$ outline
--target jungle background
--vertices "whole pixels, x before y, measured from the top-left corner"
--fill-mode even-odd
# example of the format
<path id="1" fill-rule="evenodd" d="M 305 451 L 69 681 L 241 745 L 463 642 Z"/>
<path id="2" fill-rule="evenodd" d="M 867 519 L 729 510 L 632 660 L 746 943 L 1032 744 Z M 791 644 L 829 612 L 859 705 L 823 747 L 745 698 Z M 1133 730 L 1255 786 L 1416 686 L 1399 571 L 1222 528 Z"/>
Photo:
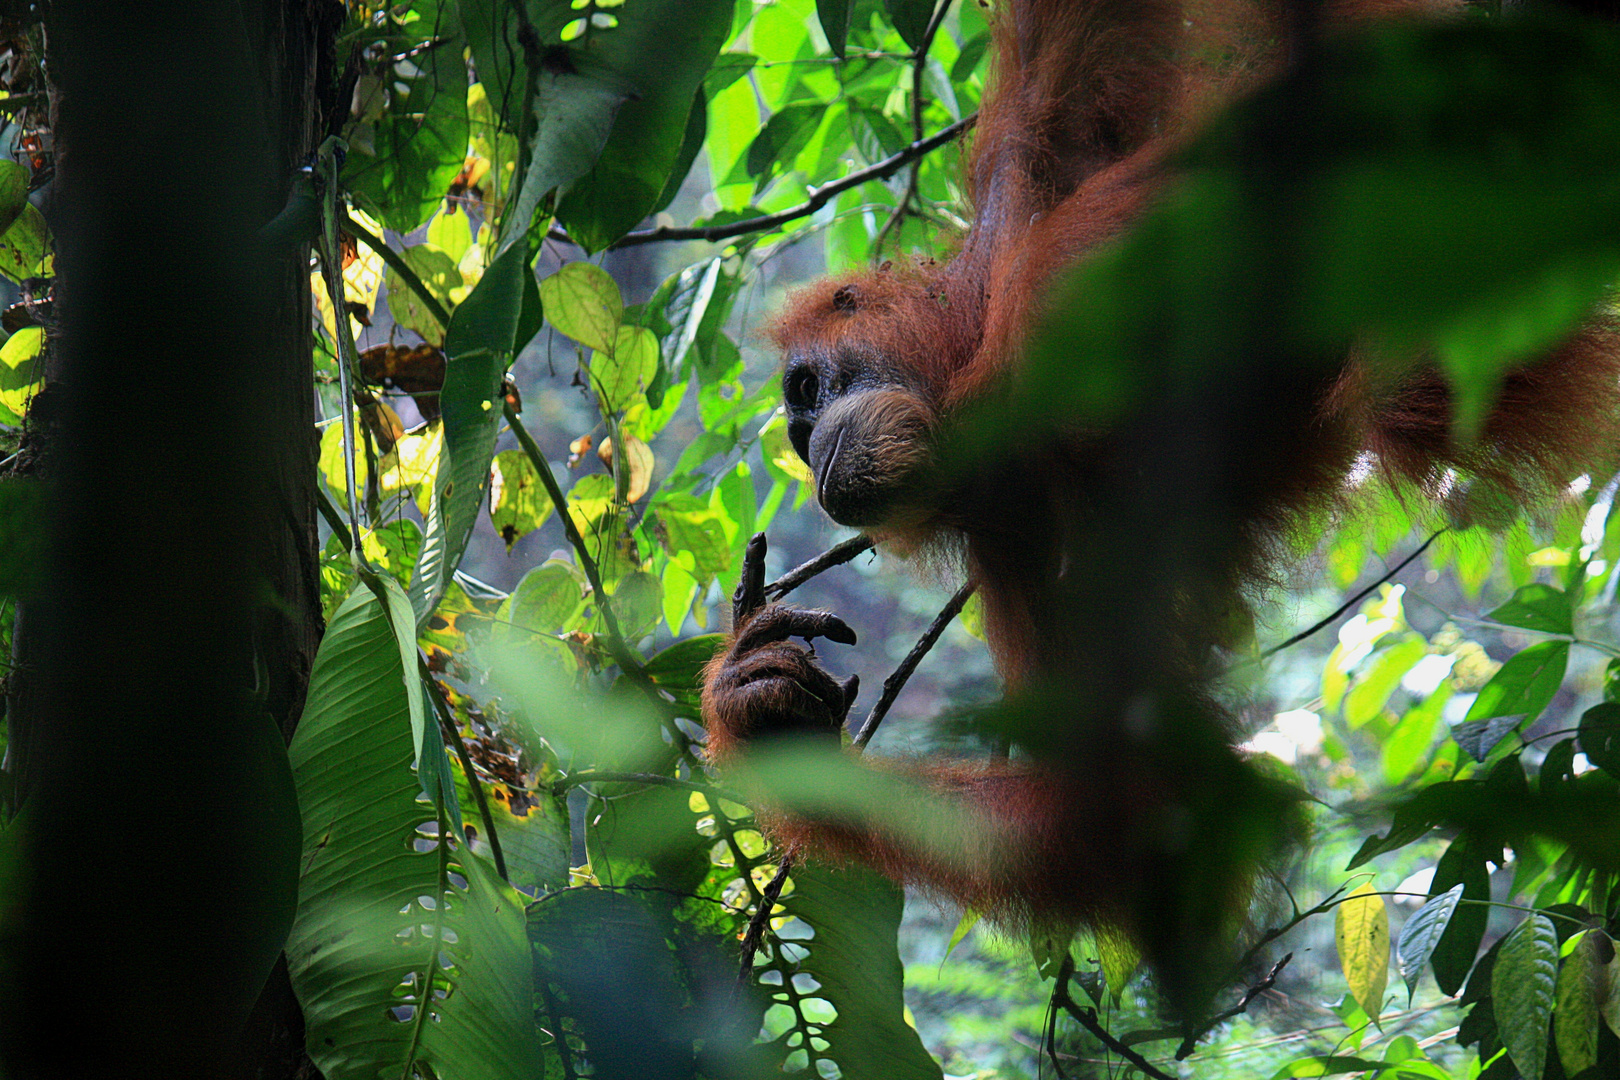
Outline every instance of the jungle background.
<path id="1" fill-rule="evenodd" d="M 696 694 L 751 534 L 770 535 L 769 579 L 852 538 L 826 521 L 786 440 L 765 322 L 790 287 L 832 267 L 943 255 L 965 222 L 957 145 L 985 86 L 987 10 L 965 0 L 494 0 L 132 7 L 6 6 L 0 256 L 8 300 L 0 358 L 0 645 L 5 683 L 4 845 L 0 849 L 0 1068 L 5 1075 L 543 1077 L 1273 1076 L 1544 1077 L 1620 1074 L 1614 879 L 1620 840 L 1614 477 L 1589 476 L 1521 520 L 1478 491 L 1441 511 L 1366 474 L 1354 512 L 1309 525 L 1230 674 L 1254 753 L 1313 798 L 1313 839 L 1273 880 L 1217 997 L 1198 1016 L 1170 1016 L 1130 944 L 1106 932 L 1011 934 L 854 867 L 781 866 L 742 801 L 702 764 Z M 1150 296 L 1048 330 L 1049 353 L 1129 363 L 1132 320 L 1206 318 L 1208 338 L 1245 334 L 1202 302 L 1302 264 L 1340 285 L 1329 298 L 1260 297 L 1309 340 L 1428 346 L 1453 381 L 1465 430 L 1507 367 L 1558 339 L 1605 298 L 1620 264 L 1620 38 L 1556 5 L 1482 6 L 1461 26 L 1368 32 L 1305 58 L 1301 76 L 1236 107 L 1189 155 L 1204 177 L 1289 175 L 1306 211 L 1272 218 L 1190 187 L 1068 286 L 1116 298 L 1179 241 L 1252 230 L 1243 251 L 1205 244 Z M 957 589 L 949 573 L 866 552 L 805 582 L 794 600 L 840 613 L 863 638 L 828 661 L 863 678 L 863 711 Z M 999 695 L 970 602 L 905 683 L 870 752 L 989 752 L 974 721 Z M 64 1044 L 45 1020 L 65 1016 L 79 1036 Z"/>

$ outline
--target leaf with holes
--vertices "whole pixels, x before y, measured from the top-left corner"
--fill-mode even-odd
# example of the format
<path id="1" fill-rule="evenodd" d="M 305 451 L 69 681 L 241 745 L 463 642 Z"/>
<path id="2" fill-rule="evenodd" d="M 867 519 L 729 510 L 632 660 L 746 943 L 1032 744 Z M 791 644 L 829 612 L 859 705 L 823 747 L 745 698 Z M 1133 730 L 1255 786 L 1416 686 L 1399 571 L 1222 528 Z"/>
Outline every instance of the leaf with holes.
<path id="1" fill-rule="evenodd" d="M 886 1080 L 939 1080 L 943 1073 L 904 1018 L 903 969 L 897 952 L 897 933 L 905 898 L 899 887 L 873 872 L 857 866 L 842 869 L 807 864 L 793 869 L 794 892 L 783 899 L 783 906 L 814 930 L 812 939 L 778 944 L 777 949 L 792 952 L 808 950 L 808 957 L 793 967 L 810 975 L 819 985 L 812 995 L 836 1011 L 832 1019 L 813 1019 L 799 1008 L 800 1022 L 776 1040 L 792 1068 L 803 1057 L 813 1076 L 822 1068 L 820 1061 L 835 1063 L 844 1078 L 882 1077 Z M 799 998 L 784 986 L 777 996 Z M 801 1037 L 788 1050 L 793 1031 Z"/>
<path id="2" fill-rule="evenodd" d="M 519 539 L 542 526 L 552 513 L 553 505 L 540 477 L 525 453 L 520 450 L 507 450 L 496 454 L 492 463 L 491 498 L 489 512 L 492 525 L 505 543 L 508 554 Z"/>
<path id="3" fill-rule="evenodd" d="M 1515 928 L 1503 941 L 1492 970 L 1491 990 L 1498 1029 L 1509 1056 L 1526 1080 L 1541 1080 L 1545 1063 L 1548 1027 L 1555 999 L 1555 979 L 1558 961 L 1558 948 L 1555 930 L 1550 920 L 1542 914 L 1533 914 Z"/>
<path id="4" fill-rule="evenodd" d="M 1381 1011 L 1390 958 L 1390 938 L 1388 914 L 1383 897 L 1376 894 L 1367 883 L 1352 891 L 1337 909 L 1335 919 L 1335 938 L 1339 960 L 1351 992 L 1370 1017 L 1377 1018 Z"/>
<path id="5" fill-rule="evenodd" d="M 540 1048 L 532 1017 L 529 956 L 521 897 L 461 846 L 420 796 L 400 652 L 382 604 L 367 590 L 358 590 L 333 618 L 316 657 L 305 711 L 290 749 L 305 833 L 298 916 L 286 946 L 290 973 L 308 1024 L 308 1049 L 329 1080 L 428 1073 L 526 1080 L 541 1073 Z"/>

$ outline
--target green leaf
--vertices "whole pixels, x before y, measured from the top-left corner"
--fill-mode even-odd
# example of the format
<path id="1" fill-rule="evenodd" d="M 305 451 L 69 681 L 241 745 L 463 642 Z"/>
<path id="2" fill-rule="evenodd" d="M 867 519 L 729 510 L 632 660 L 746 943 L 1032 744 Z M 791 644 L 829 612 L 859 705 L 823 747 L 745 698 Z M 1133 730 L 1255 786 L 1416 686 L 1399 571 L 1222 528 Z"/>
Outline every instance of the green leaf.
<path id="1" fill-rule="evenodd" d="M 591 375 L 600 393 L 600 405 L 604 413 L 617 413 L 628 407 L 644 390 L 651 381 L 657 369 L 659 358 L 659 343 L 651 331 L 639 326 L 621 325 L 616 332 L 612 350 L 593 354 L 590 364 Z"/>
<path id="2" fill-rule="evenodd" d="M 1383 897 L 1375 893 L 1369 883 L 1355 888 L 1335 911 L 1335 941 L 1339 960 L 1351 993 L 1371 1018 L 1376 1019 L 1381 1012 L 1390 959 L 1390 935 L 1388 915 Z"/>
<path id="3" fill-rule="evenodd" d="M 1598 1060 L 1599 1004 L 1607 989 L 1606 963 L 1600 958 L 1600 930 L 1590 929 L 1582 932 L 1565 957 L 1556 979 L 1554 1015 L 1554 1040 L 1565 1074 L 1573 1077 L 1596 1065 Z"/>
<path id="4" fill-rule="evenodd" d="M 450 255 L 431 244 L 421 244 L 403 249 L 401 256 L 431 293 L 448 310 L 453 308 L 452 291 L 462 288 L 463 280 L 460 271 Z M 414 331 L 429 342 L 443 343 L 446 331 L 422 299 L 390 268 L 384 274 L 389 311 L 398 324 Z"/>
<path id="5" fill-rule="evenodd" d="M 446 373 L 441 395 L 443 445 L 428 507 L 423 547 L 409 591 L 419 627 L 426 621 L 446 589 L 466 547 L 489 484 L 497 434 L 502 420 L 501 380 L 514 351 L 526 276 L 531 276 L 524 247 L 509 248 L 491 263 L 474 289 L 453 314 L 446 335 Z"/>
<path id="6" fill-rule="evenodd" d="M 726 634 L 701 634 L 672 644 L 649 659 L 643 667 L 643 673 L 655 683 L 666 688 L 693 689 L 702 687 L 702 671 L 727 640 Z"/>
<path id="7" fill-rule="evenodd" d="M 4 160 L 0 162 L 0 234 L 5 233 L 23 212 L 27 202 L 28 187 L 31 177 L 30 170 L 16 161 Z"/>
<path id="8" fill-rule="evenodd" d="M 1461 899 L 1475 902 L 1457 906 L 1431 952 L 1431 961 L 1439 988 L 1447 995 L 1457 994 L 1475 961 L 1488 921 L 1490 894 L 1490 881 L 1484 855 L 1476 849 L 1465 834 L 1454 839 L 1438 862 L 1431 885 L 1431 902 L 1460 885 L 1462 889 Z"/>
<path id="9" fill-rule="evenodd" d="M 410 233 L 432 215 L 465 162 L 468 144 L 467 75 L 455 6 L 435 0 L 416 0 L 409 29 L 426 36 L 401 44 L 398 61 L 384 57 L 379 68 L 367 68 L 354 92 L 358 115 L 344 128 L 349 150 L 341 180 L 358 202 L 398 233 Z"/>
<path id="10" fill-rule="evenodd" d="M 623 315 L 623 305 L 617 285 L 604 270 L 588 262 L 571 262 L 538 284 L 547 319 L 557 331 L 595 351 L 608 352 L 612 350 Z"/>
<path id="11" fill-rule="evenodd" d="M 1526 1080 L 1541 1080 L 1545 1062 L 1549 1021 L 1554 1003 L 1558 950 L 1555 930 L 1550 920 L 1541 914 L 1532 914 L 1515 928 L 1503 941 L 1492 970 L 1491 993 L 1498 1030 L 1514 1064 Z"/>
<path id="12" fill-rule="evenodd" d="M 420 771 L 424 758 L 442 747 L 437 725 L 429 726 L 426 721 L 428 712 L 419 675 L 416 635 L 417 627 L 408 598 L 392 576 L 385 577 L 363 568 L 358 568 L 359 576 L 383 607 L 399 654 L 407 712 L 414 751 L 412 765 Z M 430 769 L 423 774 L 423 787 L 431 797 L 439 794 L 435 786 L 436 770 Z"/>
<path id="13" fill-rule="evenodd" d="M 600 250 L 638 224 L 655 207 L 682 152 L 695 93 L 728 34 L 735 7 L 733 0 L 643 0 L 618 9 L 619 25 L 610 32 L 594 34 L 589 45 L 595 59 L 627 80 L 634 88 L 634 96 L 621 106 L 606 144 L 589 173 L 575 183 L 558 203 L 557 214 L 574 240 L 590 251 Z"/>
<path id="14" fill-rule="evenodd" d="M 966 908 L 958 921 L 949 938 L 941 962 L 948 958 L 957 946 L 962 942 L 981 919 L 981 913 L 972 908 Z"/>
<path id="15" fill-rule="evenodd" d="M 655 214 L 668 208 L 679 193 L 699 153 L 704 147 L 707 134 L 707 96 L 704 86 L 700 85 L 695 93 L 681 147 L 666 180 L 664 187 L 650 211 Z"/>
<path id="16" fill-rule="evenodd" d="M 1592 764 L 1611 776 L 1620 778 L 1620 703 L 1613 701 L 1605 701 L 1587 710 L 1581 717 L 1578 737 L 1581 750 Z"/>
<path id="17" fill-rule="evenodd" d="M 509 625 L 515 632 L 510 635 L 515 643 L 522 644 L 527 635 L 557 635 L 568 628 L 585 605 L 585 594 L 577 571 L 570 565 L 559 560 L 549 560 L 543 564 L 528 571 L 501 607 L 497 615 L 497 625 Z"/>
<path id="18" fill-rule="evenodd" d="M 884 5 L 895 28 L 907 45 L 914 49 L 918 48 L 922 42 L 935 6 L 935 0 L 884 0 Z"/>
<path id="19" fill-rule="evenodd" d="M 400 651 L 382 604 L 367 590 L 358 590 L 327 628 L 315 661 L 305 711 L 290 749 L 304 824 L 303 874 L 297 919 L 287 945 L 289 968 L 304 1013 L 311 1057 L 330 1080 L 427 1073 L 530 1080 L 541 1073 L 540 1051 L 532 1017 L 529 956 L 520 897 L 453 839 L 446 824 L 419 800 Z"/>
<path id="20" fill-rule="evenodd" d="M 1398 966 L 1409 992 L 1409 1006 L 1423 968 L 1429 961 L 1450 921 L 1464 890 L 1464 885 L 1458 884 L 1429 899 L 1403 925 L 1396 947 Z"/>
<path id="21" fill-rule="evenodd" d="M 534 96 L 534 135 L 516 200 L 508 209 L 502 223 L 502 249 L 525 237 L 543 198 L 554 191 L 565 188 L 587 172 L 596 161 L 608 139 L 621 104 L 634 92 L 632 85 L 615 71 L 593 63 L 579 50 L 557 48 L 550 51 Z"/>
<path id="22" fill-rule="evenodd" d="M 519 539 L 542 526 L 553 510 L 553 504 L 537 472 L 523 450 L 507 450 L 496 454 L 493 460 L 490 514 L 491 524 L 505 543 L 508 554 Z"/>
<path id="23" fill-rule="evenodd" d="M 851 22 L 853 0 L 815 0 L 818 20 L 831 52 L 841 61 L 845 58 L 846 43 Z"/>
<path id="24" fill-rule="evenodd" d="M 40 275 L 50 250 L 49 231 L 42 213 L 31 204 L 25 204 L 16 218 L 0 237 L 0 273 L 17 282 Z"/>
<path id="25" fill-rule="evenodd" d="M 1420 638 L 1412 637 L 1395 643 L 1379 655 L 1365 674 L 1350 691 L 1344 702 L 1344 716 L 1349 727 L 1353 730 L 1359 728 L 1382 711 L 1403 677 L 1428 651 L 1427 643 Z"/>
<path id="26" fill-rule="evenodd" d="M 792 169 L 796 157 L 809 141 L 827 112 L 827 106 L 819 101 L 790 105 L 773 114 L 750 145 L 744 159 L 747 176 L 766 179 L 778 172 Z"/>
<path id="27" fill-rule="evenodd" d="M 1126 935 L 1120 932 L 1106 927 L 1098 927 L 1092 932 L 1107 989 L 1113 994 L 1116 1001 L 1122 1001 L 1125 987 L 1141 962 L 1141 953 Z"/>
<path id="28" fill-rule="evenodd" d="M 1573 604 L 1569 594 L 1545 584 L 1533 583 L 1518 588 L 1510 600 L 1487 615 L 1488 620 L 1542 632 L 1568 635 L 1573 633 Z"/>
<path id="29" fill-rule="evenodd" d="M 814 929 L 812 940 L 794 943 L 808 948 L 809 956 L 795 967 L 811 975 L 820 984 L 814 995 L 830 1003 L 838 1014 L 828 1023 L 807 1022 L 811 1075 L 815 1075 L 820 1059 L 831 1059 L 845 1078 L 881 1077 L 885 1080 L 939 1080 L 943 1072 L 925 1049 L 915 1029 L 905 1023 L 902 990 L 904 973 L 897 951 L 897 932 L 903 909 L 904 893 L 893 882 L 861 867 L 836 869 L 811 863 L 794 867 L 792 893 L 782 899 L 782 906 Z M 826 1041 L 826 1051 L 816 1050 L 810 1037 Z"/>
<path id="30" fill-rule="evenodd" d="M 1527 647 L 1511 657 L 1481 690 L 1466 716 L 1467 721 L 1523 714 L 1522 724 L 1532 723 L 1559 690 L 1567 665 L 1570 643 L 1565 641 L 1548 641 Z"/>

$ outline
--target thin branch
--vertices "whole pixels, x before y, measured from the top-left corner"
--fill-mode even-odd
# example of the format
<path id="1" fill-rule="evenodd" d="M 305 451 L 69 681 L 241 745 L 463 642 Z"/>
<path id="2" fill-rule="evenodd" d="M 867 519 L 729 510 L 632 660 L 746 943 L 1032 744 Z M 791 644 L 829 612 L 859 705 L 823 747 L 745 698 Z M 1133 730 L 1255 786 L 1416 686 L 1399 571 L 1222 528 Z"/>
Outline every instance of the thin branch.
<path id="1" fill-rule="evenodd" d="M 1275 963 L 1265 977 L 1247 991 L 1237 1005 L 1208 1019 L 1197 1032 L 1189 1033 L 1175 1053 L 1176 1060 L 1183 1060 L 1193 1052 L 1199 1039 L 1225 1021 L 1245 1013 L 1250 1004 L 1261 994 L 1273 987 L 1279 974 L 1292 959 L 1293 953 L 1286 954 Z"/>
<path id="2" fill-rule="evenodd" d="M 418 649 L 419 675 L 428 688 L 443 732 L 452 742 L 485 826 L 497 872 L 503 880 L 510 882 L 507 866 L 484 786 L 476 771 L 468 749 L 455 722 L 442 686 L 434 677 L 422 652 Z"/>
<path id="3" fill-rule="evenodd" d="M 339 207 L 338 225 L 344 231 L 379 255 L 384 262 L 424 304 L 442 327 L 448 328 L 451 314 L 436 297 L 430 292 L 417 274 L 401 256 L 392 250 L 382 238 L 375 235 L 350 217 L 345 208 Z"/>
<path id="4" fill-rule="evenodd" d="M 775 581 L 765 586 L 765 592 L 771 600 L 779 600 L 807 581 L 827 570 L 851 561 L 861 554 L 875 546 L 875 541 L 863 534 L 846 540 L 788 572 Z"/>
<path id="5" fill-rule="evenodd" d="M 749 923 L 741 944 L 741 956 L 737 981 L 733 993 L 734 1001 L 751 979 L 754 959 L 779 897 L 793 866 L 792 855 L 784 855 L 779 864 L 776 873 L 766 886 L 755 913 Z"/>
<path id="6" fill-rule="evenodd" d="M 894 672 L 885 679 L 882 692 L 855 738 L 854 745 L 859 749 L 864 749 L 874 736 L 879 725 L 922 659 L 933 647 L 948 625 L 959 613 L 976 588 L 975 583 L 970 582 L 959 588 Z"/>
<path id="7" fill-rule="evenodd" d="M 1261 652 L 1261 659 L 1267 658 L 1313 635 L 1338 619 L 1357 605 L 1375 590 L 1388 582 L 1428 549 L 1433 542 L 1446 532 L 1447 528 L 1443 527 L 1434 533 L 1418 548 L 1377 580 L 1358 592 L 1329 615 L 1281 643 Z"/>
<path id="8" fill-rule="evenodd" d="M 924 34 L 911 58 L 913 81 L 911 98 L 913 133 L 913 142 L 922 141 L 925 105 L 923 86 L 927 65 L 927 57 L 938 28 L 949 8 L 951 0 L 938 0 Z M 906 188 L 898 204 L 891 213 L 873 243 L 873 250 L 880 253 L 891 230 L 897 230 L 912 204 L 919 199 L 920 162 L 916 162 L 910 170 Z"/>
<path id="9" fill-rule="evenodd" d="M 635 681 L 645 683 L 645 678 L 641 664 L 630 653 L 625 643 L 601 579 L 598 567 L 569 512 L 566 499 L 548 463 L 530 434 L 523 425 L 510 401 L 504 403 L 504 414 L 511 429 L 544 485 L 590 585 L 596 605 L 602 616 L 609 641 L 609 651 L 620 668 Z"/>
<path id="10" fill-rule="evenodd" d="M 339 186 L 341 140 L 329 139 L 321 146 L 320 160 L 324 175 L 324 189 L 322 193 L 322 228 L 319 251 L 324 283 L 333 311 L 333 327 L 339 358 L 340 387 L 342 396 L 342 424 L 349 534 L 357 544 L 359 538 L 356 480 L 354 459 L 355 443 L 352 380 L 359 367 L 354 340 L 349 325 L 349 315 L 338 237 L 337 213 L 340 207 Z M 365 565 L 365 559 L 358 546 L 351 546 L 350 550 L 358 564 Z"/>
<path id="11" fill-rule="evenodd" d="M 1175 1080 L 1171 1076 L 1154 1066 L 1144 1057 L 1112 1035 L 1098 1019 L 1095 1008 L 1079 1006 L 1068 993 L 1068 984 L 1074 970 L 1073 959 L 1066 957 L 1058 975 L 1052 997 L 1053 1003 L 1069 1014 L 1110 1049 L 1153 1080 Z"/>
<path id="12" fill-rule="evenodd" d="M 803 203 L 779 212 L 721 225 L 698 227 L 674 227 L 666 226 L 628 233 L 608 246 L 609 250 L 656 242 L 693 240 L 718 241 L 752 233 L 771 231 L 788 222 L 813 214 L 839 194 L 873 180 L 886 179 L 907 164 L 954 140 L 976 122 L 976 113 L 963 118 L 929 137 L 912 143 L 881 161 L 811 190 Z M 548 238 L 569 243 L 575 243 L 559 226 L 548 231 Z"/>

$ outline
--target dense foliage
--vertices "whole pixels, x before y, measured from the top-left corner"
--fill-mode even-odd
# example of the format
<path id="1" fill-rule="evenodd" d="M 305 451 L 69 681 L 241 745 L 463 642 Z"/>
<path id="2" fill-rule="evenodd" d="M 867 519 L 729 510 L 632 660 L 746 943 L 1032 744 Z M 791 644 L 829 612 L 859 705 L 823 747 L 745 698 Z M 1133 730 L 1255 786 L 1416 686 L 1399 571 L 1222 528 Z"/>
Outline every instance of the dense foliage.
<path id="1" fill-rule="evenodd" d="M 1570 1078 L 1619 1070 L 1620 640 L 1614 627 L 1620 532 L 1609 527 L 1617 480 L 1598 475 L 1521 521 L 1473 490 L 1398 584 L 1381 583 L 1319 639 L 1235 658 L 1232 692 L 1259 721 L 1252 746 L 1320 802 L 1315 842 L 1286 872 L 1212 1015 L 1165 1020 L 1130 945 L 1101 929 L 1014 942 L 973 925 L 909 925 L 901 964 L 902 891 L 859 867 L 781 866 L 747 803 L 702 763 L 698 689 L 749 539 L 810 500 L 812 480 L 787 444 L 776 377 L 739 330 L 739 307 L 793 248 L 831 266 L 939 252 L 963 222 L 954 142 L 983 90 L 988 26 L 978 3 L 924 0 L 420 0 L 383 7 L 348 4 L 335 59 L 353 111 L 299 193 L 325 211 L 314 270 L 327 630 L 290 749 L 305 834 L 297 917 L 285 949 L 315 1062 L 327 1077 L 756 1077 L 784 1070 L 835 1078 L 1101 1074 L 1103 1060 L 1158 1075 Z M 1559 336 L 1605 295 L 1620 264 L 1620 37 L 1586 24 L 1505 25 L 1483 12 L 1462 30 L 1411 29 L 1349 42 L 1300 79 L 1242 105 L 1187 152 L 1192 176 L 1131 236 L 1078 273 L 1020 391 L 982 420 L 973 452 L 1184 389 L 1188 371 L 1278 331 L 1315 348 L 1371 341 L 1394 356 L 1433 347 L 1475 419 L 1504 368 Z M 1262 642 L 1327 612 L 1448 521 L 1368 478 L 1353 510 L 1300 539 L 1329 581 L 1276 592 Z M 50 245 L 22 163 L 0 162 L 0 272 L 21 283 L 50 275 Z M 0 457 L 26 428 L 47 336 L 33 325 L 0 345 Z M 513 545 L 546 528 L 562 547 L 505 591 L 462 570 L 475 529 Z M 31 483 L 0 482 L 0 591 L 25 593 Z M 599 253 L 650 244 L 670 247 L 671 272 L 643 303 L 628 303 Z M 519 387 L 507 370 L 543 347 L 555 376 Z M 802 772 L 783 780 L 837 790 L 842 773 Z M 1170 320 L 1197 348 L 1177 353 L 1153 327 Z M 363 328 L 388 318 L 392 340 L 357 350 Z M 0 647 L 9 653 L 14 599 L 0 599 Z M 1280 177 L 1293 184 L 1286 215 L 1265 202 Z M 549 460 L 531 428 L 573 455 Z"/>

